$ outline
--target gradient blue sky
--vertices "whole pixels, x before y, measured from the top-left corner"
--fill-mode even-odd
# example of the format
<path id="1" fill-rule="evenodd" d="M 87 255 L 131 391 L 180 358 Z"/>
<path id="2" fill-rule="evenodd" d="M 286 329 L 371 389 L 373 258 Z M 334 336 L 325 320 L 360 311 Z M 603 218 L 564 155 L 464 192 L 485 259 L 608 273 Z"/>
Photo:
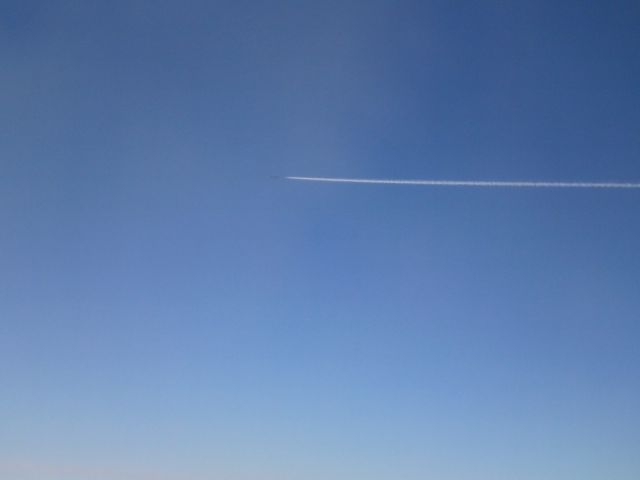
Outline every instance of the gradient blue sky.
<path id="1" fill-rule="evenodd" d="M 639 191 L 493 190 L 297 183 L 270 179 L 268 175 L 301 175 L 498 180 L 640 181 L 640 4 L 636 1 L 225 1 L 113 0 L 108 2 L 0 0 L 0 474 L 13 480 L 173 479 L 276 480 L 491 480 L 640 479 L 640 195 Z"/>

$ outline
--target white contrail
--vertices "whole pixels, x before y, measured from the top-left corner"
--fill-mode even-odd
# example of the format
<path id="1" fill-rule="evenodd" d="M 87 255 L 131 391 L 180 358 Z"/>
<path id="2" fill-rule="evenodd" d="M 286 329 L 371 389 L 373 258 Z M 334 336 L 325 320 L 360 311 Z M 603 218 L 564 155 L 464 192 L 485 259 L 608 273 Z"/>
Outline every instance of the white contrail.
<path id="1" fill-rule="evenodd" d="M 476 181 L 454 180 L 428 180 L 376 179 L 351 178 L 317 177 L 295 176 L 286 176 L 285 179 L 291 180 L 308 181 L 337 183 L 370 184 L 408 185 L 439 186 L 476 187 L 499 187 L 522 188 L 598 188 L 621 189 L 640 189 L 640 183 L 595 182 L 557 182 L 535 181 Z"/>

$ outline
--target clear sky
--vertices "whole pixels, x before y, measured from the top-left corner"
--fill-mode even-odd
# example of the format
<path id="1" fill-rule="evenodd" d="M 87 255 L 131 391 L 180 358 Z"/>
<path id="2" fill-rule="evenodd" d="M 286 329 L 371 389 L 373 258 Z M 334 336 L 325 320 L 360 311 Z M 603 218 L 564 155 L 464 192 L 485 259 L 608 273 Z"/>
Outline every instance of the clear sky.
<path id="1" fill-rule="evenodd" d="M 581 181 L 640 181 L 640 3 L 636 1 L 248 1 L 113 0 L 109 2 L 2 0 L 0 12 L 0 476 L 14 480 L 194 479 L 199 480 L 540 480 L 640 479 L 640 193 L 636 190 L 539 190 L 319 184 L 270 179 L 270 175 L 470 180 Z"/>

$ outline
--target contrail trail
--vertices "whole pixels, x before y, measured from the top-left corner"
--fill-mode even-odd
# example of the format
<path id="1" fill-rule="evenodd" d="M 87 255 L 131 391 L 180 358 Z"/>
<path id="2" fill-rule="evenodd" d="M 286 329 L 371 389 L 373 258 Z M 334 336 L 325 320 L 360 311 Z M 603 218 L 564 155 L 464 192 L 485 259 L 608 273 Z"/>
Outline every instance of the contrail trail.
<path id="1" fill-rule="evenodd" d="M 430 179 L 418 180 L 384 179 L 346 178 L 322 177 L 290 176 L 283 177 L 288 180 L 322 182 L 360 184 L 377 184 L 400 185 L 475 187 L 520 188 L 593 188 L 616 189 L 640 189 L 640 183 L 595 182 L 558 182 L 536 181 L 476 181 L 454 180 L 436 180 Z"/>

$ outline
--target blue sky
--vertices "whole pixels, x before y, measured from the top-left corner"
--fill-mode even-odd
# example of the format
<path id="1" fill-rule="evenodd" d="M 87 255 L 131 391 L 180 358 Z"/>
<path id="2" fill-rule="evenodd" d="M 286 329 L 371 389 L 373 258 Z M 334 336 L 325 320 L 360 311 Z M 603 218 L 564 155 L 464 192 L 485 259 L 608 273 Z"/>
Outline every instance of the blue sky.
<path id="1" fill-rule="evenodd" d="M 639 194 L 635 191 L 470 189 L 297 183 L 270 179 L 270 175 L 352 176 L 376 178 L 573 181 L 638 181 L 640 144 L 640 5 L 636 2 L 302 1 L 97 1 L 0 1 L 0 89 L 2 129 L 0 148 L 0 472 L 17 480 L 142 478 L 258 480 L 373 479 L 637 479 L 640 474 L 640 352 Z"/>

